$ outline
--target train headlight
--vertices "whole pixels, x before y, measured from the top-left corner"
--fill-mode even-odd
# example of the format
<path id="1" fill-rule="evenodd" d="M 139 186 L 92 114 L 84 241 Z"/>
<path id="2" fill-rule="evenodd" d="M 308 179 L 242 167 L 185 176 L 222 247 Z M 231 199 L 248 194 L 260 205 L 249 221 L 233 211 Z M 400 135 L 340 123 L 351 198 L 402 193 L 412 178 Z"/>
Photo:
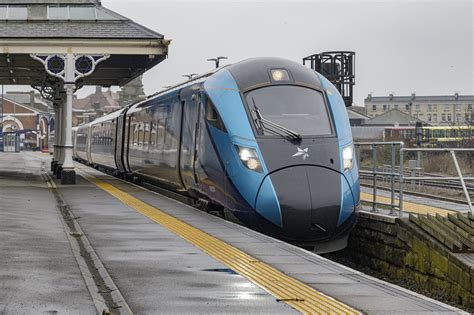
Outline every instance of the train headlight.
<path id="1" fill-rule="evenodd" d="M 290 79 L 289 72 L 284 69 L 273 69 L 272 71 L 271 69 L 271 74 L 273 81 L 289 81 Z"/>
<path id="2" fill-rule="evenodd" d="M 253 171 L 260 172 L 262 172 L 261 164 L 257 155 L 256 149 L 244 147 L 236 145 L 236 148 L 241 161 L 242 162 L 244 166 Z"/>
<path id="3" fill-rule="evenodd" d="M 353 167 L 354 154 L 354 150 L 352 145 L 348 146 L 343 149 L 343 159 L 344 171 L 349 170 Z"/>

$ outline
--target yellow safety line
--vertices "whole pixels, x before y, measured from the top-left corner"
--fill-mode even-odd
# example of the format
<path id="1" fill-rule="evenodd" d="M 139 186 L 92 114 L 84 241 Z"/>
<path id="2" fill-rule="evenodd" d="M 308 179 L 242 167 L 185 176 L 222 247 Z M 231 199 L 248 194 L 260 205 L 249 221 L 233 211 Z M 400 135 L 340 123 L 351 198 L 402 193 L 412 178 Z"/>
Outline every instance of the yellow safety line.
<path id="1" fill-rule="evenodd" d="M 446 216 L 451 213 L 455 213 L 455 211 L 439 208 L 421 204 L 404 201 L 403 204 L 403 211 L 408 212 L 420 214 L 433 214 L 431 215 L 439 214 L 443 216 Z M 361 201 L 369 202 L 373 202 L 373 195 L 365 192 L 360 192 Z M 391 204 L 391 198 L 381 196 L 377 196 L 376 200 L 377 202 Z"/>
<path id="2" fill-rule="evenodd" d="M 305 284 L 260 261 L 240 250 L 192 226 L 140 200 L 110 184 L 103 181 L 87 173 L 77 170 L 81 176 L 118 199 L 122 202 L 191 243 L 247 279 L 274 296 L 277 300 L 285 302 L 300 312 L 307 314 L 362 314 L 353 308 L 338 301 L 331 297 L 319 292 Z"/>

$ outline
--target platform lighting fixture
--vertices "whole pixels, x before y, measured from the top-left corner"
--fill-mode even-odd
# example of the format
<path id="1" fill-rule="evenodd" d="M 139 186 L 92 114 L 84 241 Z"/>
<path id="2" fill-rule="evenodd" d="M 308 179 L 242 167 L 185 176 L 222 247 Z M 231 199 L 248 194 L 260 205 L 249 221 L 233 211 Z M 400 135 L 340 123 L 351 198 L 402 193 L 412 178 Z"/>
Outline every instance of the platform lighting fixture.
<path id="1" fill-rule="evenodd" d="M 185 77 L 189 79 L 189 80 L 193 78 L 193 77 L 199 75 L 196 73 L 192 73 L 190 74 L 185 74 L 181 76 L 184 77 Z"/>
<path id="2" fill-rule="evenodd" d="M 218 68 L 219 68 L 220 62 L 220 60 L 228 59 L 228 57 L 224 56 L 219 56 L 219 57 L 207 59 L 207 61 L 214 61 L 215 63 L 215 67 Z"/>

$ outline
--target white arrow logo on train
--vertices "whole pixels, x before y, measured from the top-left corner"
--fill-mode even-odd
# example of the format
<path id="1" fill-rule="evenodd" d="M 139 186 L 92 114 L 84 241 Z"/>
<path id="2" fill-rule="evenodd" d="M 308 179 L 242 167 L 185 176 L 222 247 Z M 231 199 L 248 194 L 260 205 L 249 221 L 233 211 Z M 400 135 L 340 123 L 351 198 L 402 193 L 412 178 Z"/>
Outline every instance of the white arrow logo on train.
<path id="1" fill-rule="evenodd" d="M 309 157 L 308 150 L 308 148 L 302 149 L 298 147 L 298 149 L 297 147 L 298 152 L 291 156 L 293 157 L 302 156 L 303 160 L 304 160 Z"/>

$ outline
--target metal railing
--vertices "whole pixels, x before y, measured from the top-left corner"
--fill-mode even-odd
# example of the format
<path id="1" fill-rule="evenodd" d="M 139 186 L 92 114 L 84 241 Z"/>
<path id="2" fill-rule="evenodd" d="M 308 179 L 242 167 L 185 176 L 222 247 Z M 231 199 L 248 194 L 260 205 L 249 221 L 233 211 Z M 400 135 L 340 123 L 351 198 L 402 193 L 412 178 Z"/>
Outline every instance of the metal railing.
<path id="1" fill-rule="evenodd" d="M 474 180 L 474 177 L 464 177 L 462 173 L 456 156 L 456 152 L 474 152 L 474 148 L 405 148 L 404 142 L 358 142 L 354 144 L 356 151 L 356 157 L 361 175 L 369 175 L 372 179 L 372 212 L 378 212 L 378 205 L 390 206 L 390 215 L 395 215 L 397 209 L 400 215 L 403 210 L 404 196 L 404 187 L 406 182 L 411 181 L 412 184 L 417 182 L 421 186 L 424 180 L 459 180 L 464 192 L 470 212 L 474 214 L 472 202 L 466 185 L 464 180 Z M 419 153 L 426 152 L 443 152 L 450 153 L 458 176 L 433 176 L 425 175 L 423 168 L 419 166 L 405 170 L 404 163 L 405 154 L 409 152 L 415 152 Z M 377 192 L 378 188 L 377 181 L 378 178 L 385 180 L 388 176 L 390 184 L 390 203 L 377 202 Z M 383 165 L 381 172 L 378 166 L 377 148 L 384 147 L 390 146 L 391 162 L 389 165 Z M 372 170 L 361 170 L 361 147 L 370 147 L 372 156 Z M 395 183 L 398 178 L 398 204 L 396 201 Z M 397 148 L 399 151 L 399 164 L 396 165 Z"/>
<path id="2" fill-rule="evenodd" d="M 474 177 L 463 177 L 458 161 L 456 157 L 456 152 L 474 152 L 474 148 L 400 148 L 400 165 L 403 165 L 404 152 L 448 152 L 450 153 L 454 163 L 458 177 L 448 176 L 439 177 L 433 176 L 412 176 L 404 177 L 402 172 L 400 172 L 400 197 L 399 195 L 400 203 L 400 210 L 403 210 L 403 195 L 404 181 L 407 180 L 421 180 L 419 181 L 428 180 L 460 180 L 468 205 L 470 212 L 474 214 L 474 210 L 472 204 L 470 196 L 465 183 L 465 180 L 474 180 Z"/>
<path id="3" fill-rule="evenodd" d="M 390 215 L 395 215 L 395 208 L 401 209 L 402 205 L 401 203 L 395 205 L 395 178 L 398 177 L 403 179 L 403 175 L 401 178 L 400 175 L 404 172 L 399 172 L 400 167 L 395 165 L 396 163 L 396 149 L 399 148 L 400 150 L 404 148 L 404 143 L 400 141 L 395 142 L 361 142 L 355 143 L 357 161 L 360 169 L 360 152 L 361 147 L 367 146 L 371 148 L 372 154 L 372 170 L 368 171 L 360 170 L 360 174 L 364 174 L 372 176 L 373 193 L 372 208 L 372 212 L 378 212 L 377 205 L 386 205 L 390 206 Z M 390 204 L 379 202 L 377 200 L 377 177 L 378 175 L 389 176 L 390 180 L 391 201 Z M 391 158 L 390 171 L 378 171 L 377 147 L 390 146 L 391 148 Z M 395 171 L 397 167 L 398 171 Z"/>

